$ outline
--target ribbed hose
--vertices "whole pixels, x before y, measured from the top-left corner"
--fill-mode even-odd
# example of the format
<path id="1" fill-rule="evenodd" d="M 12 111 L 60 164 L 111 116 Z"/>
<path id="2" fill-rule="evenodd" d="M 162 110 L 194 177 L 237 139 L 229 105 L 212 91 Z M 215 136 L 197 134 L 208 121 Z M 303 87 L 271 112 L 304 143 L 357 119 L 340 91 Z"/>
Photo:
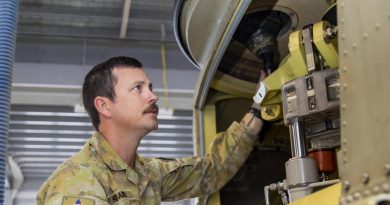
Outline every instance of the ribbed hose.
<path id="1" fill-rule="evenodd" d="M 9 122 L 10 100 L 11 89 L 12 75 L 12 70 L 14 58 L 14 52 L 16 33 L 16 26 L 18 6 L 18 0 L 0 0 L 0 204 L 4 204 L 4 187 L 6 172 L 7 149 L 8 137 Z"/>

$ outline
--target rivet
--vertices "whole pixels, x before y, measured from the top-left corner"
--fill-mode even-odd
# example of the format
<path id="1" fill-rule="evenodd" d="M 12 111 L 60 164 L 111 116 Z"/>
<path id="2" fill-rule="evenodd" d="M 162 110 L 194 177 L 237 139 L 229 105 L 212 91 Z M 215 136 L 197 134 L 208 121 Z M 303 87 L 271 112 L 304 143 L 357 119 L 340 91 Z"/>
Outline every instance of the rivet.
<path id="1" fill-rule="evenodd" d="M 368 39 L 368 35 L 369 34 L 365 33 L 364 32 L 363 37 L 366 41 Z"/>
<path id="2" fill-rule="evenodd" d="M 346 38 L 345 34 L 342 34 L 341 37 L 343 40 Z"/>
<path id="3" fill-rule="evenodd" d="M 355 42 L 352 46 L 353 49 L 356 49 L 357 48 L 357 44 Z"/>
<path id="4" fill-rule="evenodd" d="M 344 56 L 347 56 L 348 55 L 348 51 L 346 50 L 344 50 L 343 53 Z"/>
<path id="5" fill-rule="evenodd" d="M 347 83 L 344 83 L 343 86 L 344 90 L 345 89 L 348 87 Z"/>
<path id="6" fill-rule="evenodd" d="M 345 197 L 341 197 L 340 201 L 341 203 L 339 204 L 344 205 L 348 202 L 346 202 L 346 198 Z"/>
<path id="7" fill-rule="evenodd" d="M 362 181 L 364 184 L 368 184 L 368 183 L 370 179 L 368 174 L 367 173 L 363 173 L 362 177 Z"/>
<path id="8" fill-rule="evenodd" d="M 357 200 L 359 200 L 361 198 L 361 194 L 358 192 L 357 192 L 352 196 Z"/>
<path id="9" fill-rule="evenodd" d="M 341 3 L 340 7 L 341 6 L 342 9 L 344 7 L 344 3 Z"/>
<path id="10" fill-rule="evenodd" d="M 390 164 L 386 164 L 384 168 L 385 174 L 386 176 L 390 176 Z"/>
<path id="11" fill-rule="evenodd" d="M 349 181 L 345 180 L 347 181 L 343 181 L 343 188 L 345 192 L 348 192 L 350 188 L 350 184 Z"/>
<path id="12" fill-rule="evenodd" d="M 345 148 L 342 149 L 342 150 L 344 154 L 347 153 L 347 149 Z"/>
<path id="13" fill-rule="evenodd" d="M 343 162 L 345 165 L 348 161 L 346 157 L 343 158 Z"/>
<path id="14" fill-rule="evenodd" d="M 347 143 L 347 139 L 344 138 L 342 141 L 344 145 Z"/>
<path id="15" fill-rule="evenodd" d="M 379 30 L 380 26 L 379 22 L 378 24 L 377 22 L 375 25 L 376 30 Z"/>
<path id="16" fill-rule="evenodd" d="M 346 121 L 343 121 L 342 124 L 343 127 L 346 127 L 346 123 L 347 125 Z"/>
<path id="17" fill-rule="evenodd" d="M 343 66 L 342 71 L 345 73 L 347 71 L 347 67 L 345 66 Z"/>
<path id="18" fill-rule="evenodd" d="M 348 203 L 353 202 L 353 197 L 350 195 L 346 197 L 346 200 Z"/>
<path id="19" fill-rule="evenodd" d="M 376 194 L 378 194 L 380 192 L 380 188 L 377 186 L 376 185 L 373 189 L 373 193 Z"/>
<path id="20" fill-rule="evenodd" d="M 389 193 L 390 192 L 390 188 L 389 184 L 384 184 L 383 183 L 382 188 L 385 193 Z"/>
<path id="21" fill-rule="evenodd" d="M 363 192 L 363 196 L 367 197 L 368 196 L 372 193 L 368 190 L 364 190 Z"/>
<path id="22" fill-rule="evenodd" d="M 342 109 L 346 109 L 346 104 L 342 104 Z"/>

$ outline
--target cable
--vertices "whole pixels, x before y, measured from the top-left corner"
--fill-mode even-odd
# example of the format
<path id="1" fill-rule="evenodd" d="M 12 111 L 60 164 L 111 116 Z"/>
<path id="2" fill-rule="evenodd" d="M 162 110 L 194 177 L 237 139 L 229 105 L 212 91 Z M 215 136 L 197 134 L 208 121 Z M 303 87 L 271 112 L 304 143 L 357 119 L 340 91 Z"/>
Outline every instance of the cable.
<path id="1" fill-rule="evenodd" d="M 163 92 L 163 103 L 166 108 L 171 108 L 169 101 L 169 92 L 167 76 L 166 56 L 165 45 L 165 27 L 162 23 L 161 25 L 161 35 L 162 33 L 161 40 L 161 52 L 162 70 L 162 74 Z"/>

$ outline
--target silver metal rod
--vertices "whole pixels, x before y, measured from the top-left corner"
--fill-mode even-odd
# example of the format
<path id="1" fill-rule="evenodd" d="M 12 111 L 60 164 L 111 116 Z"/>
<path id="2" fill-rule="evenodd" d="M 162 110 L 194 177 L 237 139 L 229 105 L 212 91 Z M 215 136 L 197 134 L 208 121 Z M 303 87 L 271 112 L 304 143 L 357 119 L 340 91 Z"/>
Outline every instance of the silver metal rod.
<path id="1" fill-rule="evenodd" d="M 265 203 L 265 205 L 270 205 L 269 194 L 269 186 L 265 186 L 264 189 Z"/>
<path id="2" fill-rule="evenodd" d="M 306 155 L 306 147 L 305 143 L 304 134 L 302 130 L 302 126 L 301 122 L 297 121 L 296 121 L 289 125 L 290 136 L 291 146 L 292 158 L 298 158 L 305 157 Z"/>

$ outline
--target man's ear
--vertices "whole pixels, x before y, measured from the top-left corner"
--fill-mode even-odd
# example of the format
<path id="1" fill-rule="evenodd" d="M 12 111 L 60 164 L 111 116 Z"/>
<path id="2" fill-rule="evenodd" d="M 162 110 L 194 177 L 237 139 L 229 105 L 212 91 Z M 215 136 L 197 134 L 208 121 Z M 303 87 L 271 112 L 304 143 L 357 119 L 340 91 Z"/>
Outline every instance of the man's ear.
<path id="1" fill-rule="evenodd" d="M 94 100 L 94 105 L 97 110 L 99 113 L 99 114 L 104 116 L 105 117 L 111 117 L 110 100 L 108 98 L 100 96 L 96 96 Z"/>

